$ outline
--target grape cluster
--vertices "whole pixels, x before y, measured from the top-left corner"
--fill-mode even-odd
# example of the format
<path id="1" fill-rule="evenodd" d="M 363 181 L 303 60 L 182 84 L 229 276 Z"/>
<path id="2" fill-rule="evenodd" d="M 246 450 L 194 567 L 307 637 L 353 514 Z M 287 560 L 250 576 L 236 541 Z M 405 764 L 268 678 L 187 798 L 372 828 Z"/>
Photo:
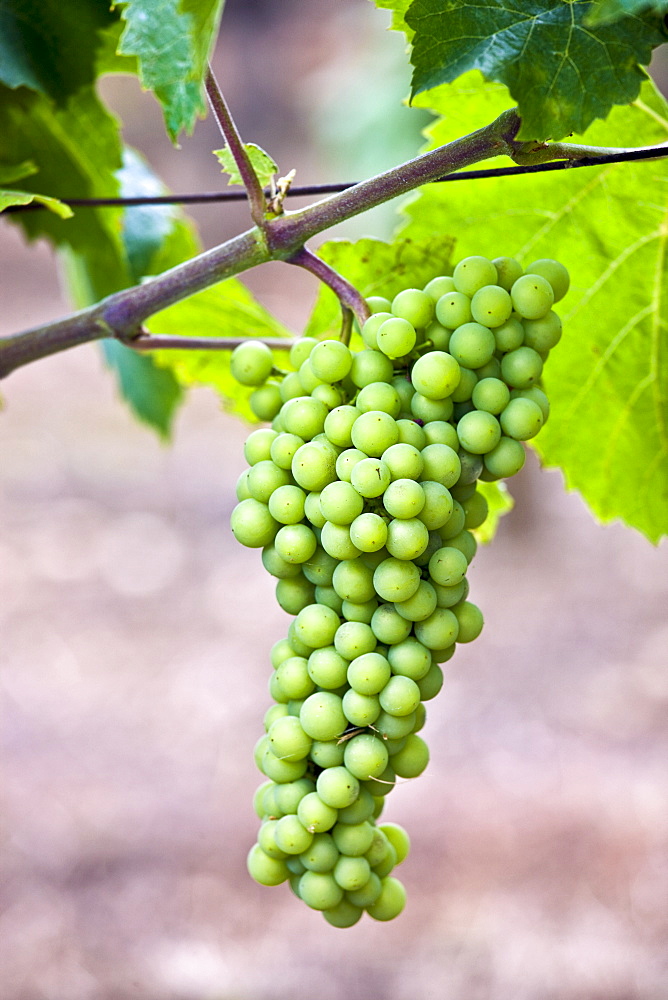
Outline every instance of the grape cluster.
<path id="1" fill-rule="evenodd" d="M 426 768 L 430 754 L 419 732 L 425 721 L 425 703 L 441 690 L 444 664 L 459 644 L 475 640 L 483 626 L 482 613 L 468 598 L 467 570 L 477 548 L 474 531 L 484 523 L 489 507 L 478 485 L 514 475 L 524 464 L 523 442 L 537 434 L 548 415 L 548 400 L 539 385 L 544 361 L 561 336 L 561 322 L 551 306 L 568 291 L 568 273 L 560 263 L 542 258 L 523 270 L 515 259 L 472 257 L 459 261 L 452 276 L 435 277 L 424 289 L 405 289 L 393 299 L 370 298 L 371 315 L 361 330 L 363 349 L 352 351 L 342 341 L 302 338 L 290 349 L 291 372 L 278 372 L 268 347 L 248 340 L 231 355 L 232 372 L 243 385 L 255 386 L 250 405 L 271 426 L 253 430 L 244 447 L 249 466 L 240 477 L 231 528 L 242 545 L 261 548 L 263 565 L 275 578 L 278 604 L 293 617 L 287 636 L 274 644 L 269 689 L 274 702 L 265 715 L 265 733 L 256 744 L 256 763 L 267 779 L 256 792 L 255 809 L 262 823 L 247 863 L 251 876 L 264 886 L 289 881 L 295 894 L 339 928 L 353 925 L 365 910 L 377 920 L 392 920 L 405 906 L 405 888 L 391 873 L 408 853 L 408 834 L 396 824 L 378 822 L 386 796 L 400 779 L 415 778 Z"/>

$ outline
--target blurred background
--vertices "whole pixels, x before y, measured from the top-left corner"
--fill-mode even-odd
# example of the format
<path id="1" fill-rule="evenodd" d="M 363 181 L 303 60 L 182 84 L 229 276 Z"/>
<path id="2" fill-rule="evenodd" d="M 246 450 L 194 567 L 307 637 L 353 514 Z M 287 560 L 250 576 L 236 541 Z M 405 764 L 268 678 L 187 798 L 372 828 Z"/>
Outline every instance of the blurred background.
<path id="1" fill-rule="evenodd" d="M 263 889 L 248 880 L 244 857 L 257 832 L 251 796 L 260 779 L 251 757 L 267 705 L 268 649 L 288 628 L 258 554 L 235 545 L 228 526 L 247 428 L 221 412 L 210 392 L 194 391 L 168 448 L 128 416 L 94 347 L 83 347 L 22 369 L 2 384 L 5 407 L 0 423 L 0 628 L 2 724 L 0 991 L 4 1000 L 285 1000 L 292 997 L 479 1000 L 666 1000 L 668 993 L 668 551 L 617 525 L 597 527 L 577 496 L 565 493 L 559 473 L 541 471 L 533 458 L 511 486 L 517 502 L 491 547 L 480 551 L 471 570 L 472 598 L 486 613 L 486 631 L 447 665 L 445 689 L 427 708 L 432 763 L 424 776 L 393 791 L 384 815 L 408 827 L 414 848 L 398 873 L 409 889 L 406 912 L 389 926 L 365 919 L 352 930 L 336 930 L 293 898 L 288 888 Z M 382 30 L 384 15 L 362 0 L 309 0 L 307 19 L 298 0 L 229 0 L 214 67 L 244 136 L 271 151 L 284 173 L 296 166 L 298 182 L 358 179 L 416 152 L 425 118 L 399 104 L 409 87 L 401 36 Z M 217 190 L 222 180 L 211 150 L 221 143 L 209 120 L 176 152 L 164 136 L 159 108 L 131 79 L 105 80 L 103 90 L 126 123 L 125 134 L 177 191 Z M 66 313 L 53 258 L 45 245 L 26 247 L 14 225 L 0 222 L 0 333 L 10 333 Z M 306 320 L 316 289 L 311 276 L 278 264 L 257 269 L 247 283 L 295 331 Z M 207 246 L 248 227 L 244 206 L 195 210 Z M 392 229 L 391 207 L 341 227 L 337 235 L 387 237 Z"/>

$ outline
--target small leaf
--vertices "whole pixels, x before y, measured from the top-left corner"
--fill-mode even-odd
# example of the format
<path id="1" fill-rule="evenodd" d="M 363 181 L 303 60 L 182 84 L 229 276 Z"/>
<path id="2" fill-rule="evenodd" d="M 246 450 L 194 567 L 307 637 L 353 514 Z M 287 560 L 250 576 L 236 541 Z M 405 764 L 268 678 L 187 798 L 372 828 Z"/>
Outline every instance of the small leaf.
<path id="1" fill-rule="evenodd" d="M 405 15 L 413 0 L 372 0 L 378 8 L 387 9 L 392 10 L 392 17 L 391 26 L 392 30 L 405 31 L 409 42 L 414 34 L 405 22 Z"/>
<path id="2" fill-rule="evenodd" d="M 278 167 L 268 154 L 254 143 L 246 143 L 244 147 L 249 157 L 251 165 L 257 177 L 261 187 L 265 187 L 270 183 L 272 176 L 277 173 Z M 221 165 L 222 172 L 230 175 L 229 185 L 235 185 L 244 184 L 229 145 L 221 149 L 213 151 Z"/>
<path id="3" fill-rule="evenodd" d="M 43 205 L 62 219 L 67 219 L 72 217 L 73 213 L 69 206 L 55 198 L 21 191 L 4 190 L 0 188 L 0 213 L 10 206 L 21 205 L 26 205 L 33 202 L 37 202 Z"/>
<path id="4" fill-rule="evenodd" d="M 412 62 L 414 66 L 413 95 L 440 84 L 453 81 L 468 70 L 479 69 L 487 79 L 503 82 L 518 105 L 522 123 L 518 138 L 529 140 L 557 139 L 574 132 L 582 132 L 597 118 L 605 118 L 613 106 L 634 101 L 646 76 L 641 66 L 649 64 L 653 48 L 665 41 L 667 36 L 661 19 L 652 13 L 626 18 L 617 24 L 593 26 L 584 24 L 592 4 L 559 0 L 530 0 L 520 5 L 506 4 L 505 0 L 414 0 L 406 14 L 406 22 L 414 31 Z"/>
<path id="5" fill-rule="evenodd" d="M 5 184 L 10 184 L 36 173 L 38 168 L 31 160 L 26 160 L 21 163 L 11 164 L 0 164 L 0 183 Z"/>

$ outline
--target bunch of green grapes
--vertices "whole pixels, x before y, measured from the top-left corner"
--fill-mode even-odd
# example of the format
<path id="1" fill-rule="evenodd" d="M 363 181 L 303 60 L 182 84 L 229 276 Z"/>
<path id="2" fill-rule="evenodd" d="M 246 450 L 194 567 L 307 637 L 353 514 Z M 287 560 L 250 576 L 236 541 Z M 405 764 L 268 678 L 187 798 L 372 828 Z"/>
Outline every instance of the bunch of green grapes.
<path id="1" fill-rule="evenodd" d="M 524 466 L 523 442 L 535 436 L 549 415 L 548 399 L 539 385 L 544 362 L 561 337 L 561 322 L 551 306 L 568 291 L 568 271 L 554 260 L 538 260 L 523 271 L 515 259 L 474 257 L 458 262 L 452 276 L 436 277 L 423 290 L 406 289 L 393 299 L 371 298 L 372 314 L 360 332 L 365 347 L 355 352 L 338 340 L 301 339 L 290 349 L 291 373 L 277 373 L 270 350 L 262 343 L 247 341 L 232 353 L 232 372 L 242 384 L 256 386 L 250 405 L 271 426 L 253 430 L 244 446 L 249 468 L 240 476 L 231 526 L 241 544 L 262 549 L 262 564 L 276 579 L 277 602 L 293 618 L 286 636 L 271 649 L 270 705 L 256 749 L 257 765 L 267 779 L 256 792 L 255 807 L 261 823 L 257 842 L 248 855 L 249 874 L 263 886 L 289 882 L 295 894 L 337 927 L 352 926 L 365 911 L 378 920 L 391 920 L 403 910 L 406 891 L 391 871 L 408 853 L 408 834 L 396 824 L 378 822 L 387 796 L 399 780 L 417 777 L 428 766 L 429 750 L 419 733 L 425 722 L 425 706 L 443 686 L 443 668 L 458 644 L 473 641 L 484 627 L 480 609 L 468 599 L 467 571 L 476 551 L 475 530 L 483 524 L 489 508 L 477 484 L 513 476 Z"/>

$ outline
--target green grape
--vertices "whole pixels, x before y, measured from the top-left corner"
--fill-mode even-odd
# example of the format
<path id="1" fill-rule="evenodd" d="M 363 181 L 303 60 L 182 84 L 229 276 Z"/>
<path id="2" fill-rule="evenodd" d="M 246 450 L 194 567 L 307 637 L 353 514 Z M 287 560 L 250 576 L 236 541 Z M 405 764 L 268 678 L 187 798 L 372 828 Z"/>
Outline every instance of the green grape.
<path id="1" fill-rule="evenodd" d="M 288 470 L 291 469 L 292 461 L 298 448 L 305 443 L 304 439 L 300 436 L 286 432 L 280 432 L 271 443 L 270 450 L 270 458 L 279 468 Z"/>
<path id="2" fill-rule="evenodd" d="M 453 510 L 453 500 L 449 491 L 443 484 L 428 480 L 420 483 L 425 500 L 423 507 L 417 516 L 425 525 L 429 531 L 442 527 L 449 519 Z"/>
<path id="3" fill-rule="evenodd" d="M 453 403 L 451 397 L 440 400 L 434 400 L 415 391 L 411 399 L 410 408 L 412 416 L 416 419 L 425 423 L 433 421 L 442 421 L 449 420 L 453 412 Z"/>
<path id="4" fill-rule="evenodd" d="M 420 694 L 416 682 L 409 677 L 401 675 L 393 675 L 379 694 L 380 705 L 384 712 L 394 716 L 406 716 L 415 711 L 420 701 Z"/>
<path id="5" fill-rule="evenodd" d="M 485 378 L 478 381 L 472 392 L 472 401 L 476 409 L 497 415 L 505 408 L 510 398 L 510 392 L 507 386 L 502 380 L 495 378 Z"/>
<path id="6" fill-rule="evenodd" d="M 273 382 L 268 382 L 251 393 L 249 400 L 250 407 L 257 419 L 264 421 L 272 421 L 276 417 L 280 410 L 283 402 L 280 393 L 280 388 L 278 384 Z"/>
<path id="7" fill-rule="evenodd" d="M 322 911 L 323 917 L 333 926 L 340 928 L 346 928 L 352 926 L 357 923 L 363 914 L 363 910 L 345 898 L 343 900 L 335 906 Z"/>
<path id="8" fill-rule="evenodd" d="M 407 600 L 417 591 L 421 577 L 419 569 L 412 563 L 391 557 L 382 561 L 375 570 L 373 580 L 376 592 L 381 599 L 391 602 Z"/>
<path id="9" fill-rule="evenodd" d="M 554 293 L 551 285 L 547 279 L 538 274 L 525 274 L 513 284 L 510 293 L 514 309 L 523 318 L 535 320 L 545 316 L 550 310 L 554 301 Z"/>
<path id="10" fill-rule="evenodd" d="M 258 428 L 250 433 L 244 445 L 244 456 L 249 465 L 255 465 L 256 463 L 270 458 L 271 446 L 273 442 L 278 436 L 277 432 L 270 428 Z"/>
<path id="11" fill-rule="evenodd" d="M 393 673 L 408 677 L 415 681 L 422 679 L 429 671 L 432 661 L 431 651 L 414 637 L 412 636 L 394 645 L 388 652 L 388 659 Z"/>
<path id="12" fill-rule="evenodd" d="M 342 380 L 350 371 L 352 363 L 352 357 L 349 348 L 339 340 L 327 340 L 317 343 L 309 354 L 309 362 L 312 370 L 316 377 L 327 383 L 333 383 Z"/>
<path id="13" fill-rule="evenodd" d="M 302 437 L 305 441 L 311 439 L 323 431 L 324 425 L 329 412 L 327 406 L 322 402 L 310 396 L 300 396 L 289 400 L 283 404 L 281 411 L 281 417 L 285 431 Z"/>
<path id="14" fill-rule="evenodd" d="M 361 413 L 353 425 L 351 434 L 354 447 L 371 457 L 380 457 L 384 451 L 392 445 L 398 442 L 399 436 L 396 420 L 387 413 L 379 410 L 374 410 Z"/>
<path id="15" fill-rule="evenodd" d="M 427 292 L 416 289 L 405 289 L 397 294 L 391 303 L 391 311 L 394 316 L 406 320 L 415 328 L 424 328 L 430 323 L 434 315 L 434 300 Z"/>
<path id="16" fill-rule="evenodd" d="M 451 276 L 438 276 L 430 280 L 423 290 L 435 303 L 445 294 L 455 289 L 454 281 Z"/>
<path id="17" fill-rule="evenodd" d="M 415 390 L 414 389 L 407 373 L 394 376 L 392 380 L 392 385 L 398 394 L 400 402 L 400 413 L 406 412 L 410 412 L 410 402 Z"/>
<path id="18" fill-rule="evenodd" d="M 308 673 L 307 666 L 308 662 L 306 658 L 301 656 L 295 656 L 287 659 L 277 667 L 274 675 L 288 699 L 296 699 L 305 698 L 313 692 L 315 686 Z"/>
<path id="19" fill-rule="evenodd" d="M 352 559 L 357 557 L 362 553 L 354 544 L 351 539 L 349 525 L 338 525 L 327 521 L 321 531 L 320 541 L 323 548 L 333 558 L 340 560 Z"/>
<path id="20" fill-rule="evenodd" d="M 422 427 L 412 419 L 402 418 L 397 421 L 397 426 L 399 433 L 399 443 L 407 443 L 420 450 L 428 443 L 425 438 L 425 433 Z"/>
<path id="21" fill-rule="evenodd" d="M 317 547 L 317 538 L 311 529 L 307 525 L 290 523 L 282 526 L 275 535 L 274 545 L 277 552 L 287 563 L 303 563 L 309 560 L 315 552 Z"/>
<path id="22" fill-rule="evenodd" d="M 377 828 L 385 835 L 396 851 L 397 859 L 397 864 L 401 864 L 405 860 L 409 853 L 410 849 L 410 839 L 405 829 L 397 823 L 383 823 Z"/>
<path id="23" fill-rule="evenodd" d="M 315 782 L 306 776 L 295 781 L 278 785 L 276 785 L 274 792 L 275 803 L 279 810 L 284 814 L 296 814 L 297 812 L 299 803 L 304 796 L 315 791 Z"/>
<path id="24" fill-rule="evenodd" d="M 332 874 L 328 872 L 322 872 L 307 871 L 299 878 L 298 889 L 299 896 L 310 908 L 323 911 L 328 910 L 339 905 L 343 899 L 343 890 L 335 881 Z"/>
<path id="25" fill-rule="evenodd" d="M 339 850 L 336 846 L 332 837 L 328 832 L 315 833 L 309 847 L 299 855 L 299 859 L 305 869 L 310 871 L 321 872 L 332 871 L 340 856 Z"/>
<path id="26" fill-rule="evenodd" d="M 359 779 L 363 780 L 381 775 L 387 766 L 389 757 L 387 749 L 383 741 L 371 733 L 362 733 L 347 742 L 344 754 L 344 763 L 347 769 Z M 343 828 L 339 827 L 341 834 L 339 839 L 344 839 L 342 833 L 346 833 L 345 843 L 347 848 L 350 842 L 346 831 L 353 829 L 354 825 L 348 825 Z M 368 843 L 359 850 L 358 854 L 364 854 L 370 845 L 373 828 L 368 824 L 364 825 L 371 833 Z M 352 853 L 340 845 L 337 840 L 337 846 L 347 853 Z"/>
<path id="27" fill-rule="evenodd" d="M 324 419 L 324 431 L 330 441 L 335 445 L 342 448 L 350 448 L 352 443 L 351 432 L 353 424 L 359 414 L 356 408 L 347 404 L 343 404 L 332 409 Z"/>
<path id="28" fill-rule="evenodd" d="M 378 602 L 375 597 L 363 602 L 356 602 L 347 600 L 343 600 L 342 605 L 342 616 L 348 621 L 355 621 L 370 624 L 373 614 L 378 606 Z"/>
<path id="29" fill-rule="evenodd" d="M 481 526 L 487 518 L 488 510 L 488 504 L 484 495 L 478 492 L 474 492 L 470 498 L 462 501 L 462 506 L 465 513 L 465 529 L 474 529 Z"/>
<path id="30" fill-rule="evenodd" d="M 436 443 L 445 444 L 455 450 L 459 448 L 459 443 L 455 429 L 452 424 L 444 420 L 435 420 L 425 424 L 423 429 L 424 439 L 422 447 L 426 447 L 426 445 Z"/>
<path id="31" fill-rule="evenodd" d="M 240 475 L 237 481 L 235 493 L 237 500 L 241 501 L 245 499 L 249 499 L 251 496 L 248 486 L 248 476 L 251 469 L 244 469 Z"/>
<path id="32" fill-rule="evenodd" d="M 350 903 L 357 907 L 366 908 L 377 900 L 382 890 L 382 884 L 380 879 L 373 870 L 371 872 L 370 877 L 363 887 L 357 890 L 350 890 L 345 894 Z"/>
<path id="33" fill-rule="evenodd" d="M 460 476 L 457 485 L 462 486 L 474 483 L 479 477 L 483 467 L 482 457 L 478 454 L 474 454 L 461 447 L 459 453 L 461 468 Z"/>
<path id="34" fill-rule="evenodd" d="M 308 658 L 307 669 L 310 677 L 319 687 L 327 689 L 337 689 L 346 683 L 347 671 L 349 661 L 340 656 L 332 645 L 315 649 Z"/>
<path id="35" fill-rule="evenodd" d="M 395 609 L 401 616 L 411 622 L 425 619 L 435 610 L 437 603 L 435 592 L 433 586 L 427 581 L 421 580 L 417 590 L 411 598 L 401 602 L 395 602 Z M 437 542 L 440 544 L 440 537 Z"/>
<path id="36" fill-rule="evenodd" d="M 460 457 L 454 449 L 445 444 L 435 443 L 426 446 L 422 451 L 422 456 L 424 464 L 421 480 L 439 483 L 449 489 L 459 481 L 462 470 Z"/>
<path id="37" fill-rule="evenodd" d="M 382 710 L 374 724 L 374 728 L 381 736 L 384 740 L 405 738 L 409 733 L 413 731 L 416 719 L 415 712 L 400 716 Z M 386 793 L 385 789 L 382 794 Z"/>
<path id="38" fill-rule="evenodd" d="M 345 622 L 338 627 L 334 640 L 335 649 L 345 658 L 351 660 L 364 653 L 373 651 L 377 644 L 375 636 L 370 626 L 360 622 Z"/>
<path id="39" fill-rule="evenodd" d="M 379 350 L 366 349 L 354 354 L 350 373 L 350 377 L 355 386 L 361 388 L 370 383 L 381 381 L 391 382 L 393 374 L 393 367 L 391 359 Z"/>
<path id="40" fill-rule="evenodd" d="M 437 321 L 445 327 L 452 330 L 461 325 L 471 321 L 472 317 L 470 297 L 456 290 L 445 293 L 437 300 L 435 310 Z"/>
<path id="41" fill-rule="evenodd" d="M 310 441 L 300 447 L 296 452 L 293 459 L 291 468 L 292 474 L 297 484 L 307 491 L 320 491 L 336 477 L 335 465 L 337 456 L 331 447 L 327 447 L 321 442 Z"/>
<path id="42" fill-rule="evenodd" d="M 316 585 L 326 586 L 332 583 L 334 570 L 337 564 L 337 560 L 328 554 L 322 547 L 318 546 L 312 557 L 301 565 L 302 570 L 307 579 Z"/>
<path id="43" fill-rule="evenodd" d="M 367 821 L 356 824 L 347 824 L 337 823 L 332 830 L 332 836 L 337 847 L 342 854 L 351 857 L 362 857 L 369 851 L 376 833 L 376 827 Z M 385 748 L 380 740 L 370 734 L 368 738 L 380 744 L 380 749 L 376 753 L 383 753 L 387 756 Z M 350 756 L 350 745 L 354 740 L 347 745 L 346 754 Z M 372 755 L 368 751 L 366 755 L 372 760 Z"/>
<path id="44" fill-rule="evenodd" d="M 360 550 L 365 553 L 376 552 L 384 548 L 387 540 L 388 529 L 386 521 L 379 515 L 371 512 L 367 512 L 358 516 L 350 525 L 350 540 Z"/>
<path id="45" fill-rule="evenodd" d="M 403 748 L 392 756 L 392 766 L 398 776 L 404 778 L 414 778 L 420 775 L 426 768 L 429 762 L 429 749 L 422 738 L 413 733 L 406 736 L 406 742 Z"/>
<path id="46" fill-rule="evenodd" d="M 276 598 L 280 607 L 289 614 L 296 615 L 305 607 L 313 602 L 315 598 L 315 587 L 301 575 L 292 578 L 286 577 L 280 578 L 275 589 Z"/>
<path id="47" fill-rule="evenodd" d="M 302 641 L 315 649 L 330 646 L 340 625 L 339 616 L 330 608 L 316 604 L 311 604 L 299 612 L 295 620 L 295 632 Z"/>
<path id="48" fill-rule="evenodd" d="M 543 413 L 539 405 L 530 399 L 518 397 L 511 400 L 500 415 L 500 422 L 504 434 L 519 441 L 527 440 L 535 436 L 541 428 L 544 422 Z"/>
<path id="49" fill-rule="evenodd" d="M 370 625 L 378 641 L 389 645 L 403 641 L 411 633 L 411 622 L 400 615 L 392 604 L 379 605 L 372 617 Z"/>
<path id="50" fill-rule="evenodd" d="M 443 586 L 432 582 L 436 597 L 437 607 L 450 608 L 466 597 L 468 593 L 468 582 L 465 578 L 457 584 L 450 586 Z"/>
<path id="51" fill-rule="evenodd" d="M 262 562 L 264 567 L 269 573 L 277 578 L 286 579 L 302 575 L 300 565 L 286 562 L 277 552 L 273 544 L 262 548 Z"/>
<path id="52" fill-rule="evenodd" d="M 469 322 L 458 327 L 454 330 L 450 340 L 449 349 L 452 356 L 461 366 L 472 369 L 477 369 L 489 362 L 493 355 L 496 348 L 496 340 L 491 330 L 477 322 Z"/>
<path id="53" fill-rule="evenodd" d="M 508 478 L 520 471 L 524 464 L 526 457 L 524 449 L 519 441 L 504 435 L 495 448 L 484 456 L 485 470 L 495 478 Z"/>
<path id="54" fill-rule="evenodd" d="M 428 530 L 422 521 L 416 518 L 396 518 L 388 523 L 388 533 L 386 547 L 391 556 L 401 560 L 416 560 L 426 549 L 429 542 L 429 534 Z"/>
<path id="55" fill-rule="evenodd" d="M 236 505 L 231 516 L 231 529 L 237 540 L 243 545 L 250 547 L 264 547 L 273 541 L 279 528 L 279 524 L 272 516 L 266 504 L 260 502 L 252 498 L 247 498 Z"/>
<path id="56" fill-rule="evenodd" d="M 250 850 L 247 859 L 247 868 L 251 878 L 259 884 L 267 886 L 274 886 L 286 881 L 290 876 L 290 872 L 283 860 L 271 857 L 263 851 L 259 844 L 255 844 Z"/>
<path id="57" fill-rule="evenodd" d="M 475 386 L 478 380 L 477 373 L 473 370 L 468 368 L 460 367 L 460 381 L 451 398 L 454 403 L 459 403 L 466 402 L 470 400 Z"/>
<path id="58" fill-rule="evenodd" d="M 476 291 L 471 300 L 471 309 L 473 320 L 492 329 L 500 326 L 508 320 L 511 314 L 513 306 L 509 292 L 495 283 L 481 287 Z"/>
<path id="59" fill-rule="evenodd" d="M 327 691 L 320 691 L 307 696 L 300 710 L 299 720 L 304 731 L 314 740 L 325 742 L 339 737 L 347 726 L 347 720 L 343 711 L 342 700 L 338 695 Z"/>
<path id="60" fill-rule="evenodd" d="M 449 609 L 437 607 L 431 616 L 423 621 L 416 623 L 415 628 L 415 635 L 422 644 L 433 650 L 444 649 L 456 641 L 459 627 L 457 619 L 453 612 Z"/>
<path id="61" fill-rule="evenodd" d="M 237 346 L 232 353 L 230 359 L 230 370 L 232 375 L 240 384 L 248 386 L 261 386 L 269 376 L 273 368 L 273 355 L 269 347 L 263 343 L 258 341 L 247 340 Z"/>
<path id="62" fill-rule="evenodd" d="M 336 475 L 341 481 L 352 482 L 352 471 L 356 464 L 367 457 L 363 451 L 350 447 L 340 453 L 336 460 L 335 467 Z M 355 410 L 355 420 L 358 414 Z"/>
<path id="63" fill-rule="evenodd" d="M 363 499 L 351 483 L 343 481 L 334 481 L 323 488 L 320 497 L 320 508 L 323 516 L 328 520 L 336 524 L 345 525 L 352 523 L 362 512 L 364 504 Z"/>
<path id="64" fill-rule="evenodd" d="M 268 507 L 271 514 L 278 522 L 284 525 L 299 523 L 303 519 L 306 494 L 301 488 L 293 485 L 282 485 L 272 492 L 268 499 Z"/>
<path id="65" fill-rule="evenodd" d="M 444 351 L 448 351 L 450 337 L 452 332 L 449 328 L 445 327 L 435 319 L 425 330 L 425 342 L 429 343 L 434 350 Z"/>
<path id="66" fill-rule="evenodd" d="M 321 772 L 316 781 L 316 790 L 321 799 L 327 804 L 337 809 L 341 809 L 351 805 L 358 797 L 360 790 L 359 780 L 344 766 L 335 766 Z"/>
<path id="67" fill-rule="evenodd" d="M 375 594 L 372 571 L 359 557 L 353 560 L 344 561 L 339 563 L 333 573 L 332 584 L 338 595 L 343 599 L 355 602 L 363 602 L 372 599 Z"/>
<path id="68" fill-rule="evenodd" d="M 338 818 L 339 812 L 335 809 L 323 802 L 318 793 L 314 791 L 305 795 L 299 802 L 297 809 L 297 816 L 302 825 L 310 832 L 316 834 L 326 832 L 334 825 Z"/>
<path id="69" fill-rule="evenodd" d="M 369 880 L 371 873 L 371 868 L 366 858 L 341 855 L 336 863 L 333 873 L 335 880 L 344 890 L 351 891 L 362 889 Z M 347 904 L 361 914 L 362 910 L 349 903 Z"/>
<path id="70" fill-rule="evenodd" d="M 504 381 L 511 387 L 521 389 L 529 388 L 536 383 L 542 374 L 543 364 L 539 354 L 530 347 L 523 346 L 515 350 L 505 354 L 501 361 L 501 370 Z"/>
<path id="71" fill-rule="evenodd" d="M 351 482 L 356 491 L 364 498 L 375 498 L 382 495 L 391 482 L 391 476 L 390 469 L 382 459 L 369 457 L 356 462 L 351 471 Z"/>
<path id="72" fill-rule="evenodd" d="M 390 664 L 385 656 L 377 652 L 373 652 L 360 655 L 350 662 L 347 672 L 347 681 L 352 689 L 361 695 L 373 695 L 379 693 L 388 681 L 391 673 Z"/>
<path id="73" fill-rule="evenodd" d="M 434 582 L 442 586 L 452 586 L 458 584 L 464 577 L 468 568 L 468 563 L 465 556 L 459 549 L 450 546 L 446 546 L 437 550 L 429 561 L 429 573 Z"/>
<path id="74" fill-rule="evenodd" d="M 395 518 L 415 518 L 425 505 L 425 495 L 421 485 L 412 479 L 397 479 L 389 484 L 383 495 L 383 505 L 388 513 Z"/>
<path id="75" fill-rule="evenodd" d="M 485 520 L 488 512 L 487 501 L 481 493 L 475 493 L 464 502 L 465 516 L 465 529 L 449 541 L 449 547 L 459 549 L 464 555 L 469 565 L 472 561 L 477 551 L 477 541 L 466 523 L 466 519 L 471 512 L 471 520 L 478 520 L 480 524 Z M 475 528 L 480 525 L 471 525 Z"/>
<path id="76" fill-rule="evenodd" d="M 417 682 L 422 701 L 430 700 L 436 696 L 442 688 L 444 680 L 443 672 L 435 657 L 427 674 Z M 432 653 L 437 652 L 432 649 Z"/>
<path id="77" fill-rule="evenodd" d="M 382 296 L 368 296 L 366 301 L 369 308 L 373 314 L 384 311 L 389 311 L 391 305 L 390 300 Z"/>
<path id="78" fill-rule="evenodd" d="M 524 328 L 524 345 L 542 354 L 546 354 L 560 341 L 562 333 L 562 326 L 560 318 L 554 311 L 551 310 L 539 319 L 525 319 L 522 324 Z"/>
<path id="79" fill-rule="evenodd" d="M 474 410 L 461 417 L 457 425 L 457 433 L 463 448 L 474 454 L 484 454 L 492 450 L 499 442 L 501 435 L 501 428 L 499 422 L 494 415 L 483 410 Z"/>
<path id="80" fill-rule="evenodd" d="M 454 357 L 449 353 L 441 351 L 432 351 L 417 359 L 411 370 L 411 380 L 416 392 L 432 400 L 442 400 L 451 395 L 460 380 L 460 367 Z"/>
<path id="81" fill-rule="evenodd" d="M 263 754 L 260 768 L 263 773 L 277 783 L 286 783 L 299 779 L 305 774 L 307 766 L 307 760 L 291 761 L 283 760 L 275 756 L 268 748 Z"/>
<path id="82" fill-rule="evenodd" d="M 344 746 L 339 739 L 326 741 L 314 740 L 311 751 L 310 758 L 317 766 L 324 768 L 339 766 L 343 764 Z"/>
<path id="83" fill-rule="evenodd" d="M 315 527 L 319 529 L 325 526 L 326 520 L 322 515 L 320 508 L 320 492 L 316 491 L 312 491 L 306 494 L 304 509 L 305 518 Z"/>
<path id="84" fill-rule="evenodd" d="M 456 289 L 466 295 L 472 296 L 481 288 L 487 285 L 493 285 L 497 283 L 498 275 L 495 265 L 484 256 L 470 256 L 460 261 L 456 266 L 453 273 L 453 278 Z"/>
<path id="85" fill-rule="evenodd" d="M 468 601 L 464 601 L 452 608 L 459 624 L 459 632 L 457 638 L 457 642 L 464 643 L 472 641 L 479 636 L 482 630 L 484 622 L 482 613 L 476 605 Z"/>
<path id="86" fill-rule="evenodd" d="M 377 330 L 377 344 L 378 350 L 391 359 L 399 358 L 409 353 L 416 344 L 416 334 L 415 327 L 407 320 L 393 316 L 392 318 L 384 321 Z"/>
<path id="87" fill-rule="evenodd" d="M 570 283 L 570 278 L 567 269 L 560 263 L 551 259 L 540 259 L 533 262 L 526 267 L 526 273 L 540 275 L 548 281 L 552 288 L 555 302 L 560 301 L 568 291 Z"/>
<path id="88" fill-rule="evenodd" d="M 363 728 L 372 725 L 380 714 L 380 704 L 376 696 L 361 694 L 352 689 L 347 689 L 342 698 L 342 705 L 348 722 L 353 726 Z"/>
<path id="89" fill-rule="evenodd" d="M 367 789 L 360 787 L 359 797 L 351 805 L 338 811 L 338 823 L 344 823 L 357 824 L 367 820 L 372 820 L 374 816 L 376 804 L 374 798 Z"/>
<path id="90" fill-rule="evenodd" d="M 516 317 L 511 317 L 502 325 L 494 329 L 493 333 L 497 350 L 503 353 L 517 349 L 523 344 L 525 335 L 523 324 Z"/>
<path id="91" fill-rule="evenodd" d="M 518 261 L 513 258 L 505 257 L 499 257 L 492 260 L 497 270 L 497 284 L 507 291 L 510 291 L 514 283 L 523 273 L 522 268 Z"/>
<path id="92" fill-rule="evenodd" d="M 357 410 L 361 413 L 377 410 L 388 413 L 394 418 L 398 417 L 401 410 L 401 399 L 398 391 L 394 386 L 385 382 L 374 382 L 366 385 L 359 391 L 355 405 Z"/>
<path id="93" fill-rule="evenodd" d="M 361 335 L 365 345 L 369 348 L 374 350 L 378 350 L 377 339 L 377 332 L 381 324 L 387 319 L 392 318 L 388 303 L 388 310 L 380 310 L 371 315 L 361 328 Z"/>
<path id="94" fill-rule="evenodd" d="M 543 414 L 544 422 L 548 419 L 550 411 L 549 401 L 545 393 L 537 386 L 532 386 L 528 388 L 519 390 L 517 389 L 512 390 L 510 394 L 511 398 L 524 398 L 529 399 L 536 403 L 540 408 Z"/>
<path id="95" fill-rule="evenodd" d="M 279 387 L 280 399 L 284 402 L 288 400 L 305 394 L 305 389 L 298 372 L 291 372 L 284 376 L 284 377 Z"/>

